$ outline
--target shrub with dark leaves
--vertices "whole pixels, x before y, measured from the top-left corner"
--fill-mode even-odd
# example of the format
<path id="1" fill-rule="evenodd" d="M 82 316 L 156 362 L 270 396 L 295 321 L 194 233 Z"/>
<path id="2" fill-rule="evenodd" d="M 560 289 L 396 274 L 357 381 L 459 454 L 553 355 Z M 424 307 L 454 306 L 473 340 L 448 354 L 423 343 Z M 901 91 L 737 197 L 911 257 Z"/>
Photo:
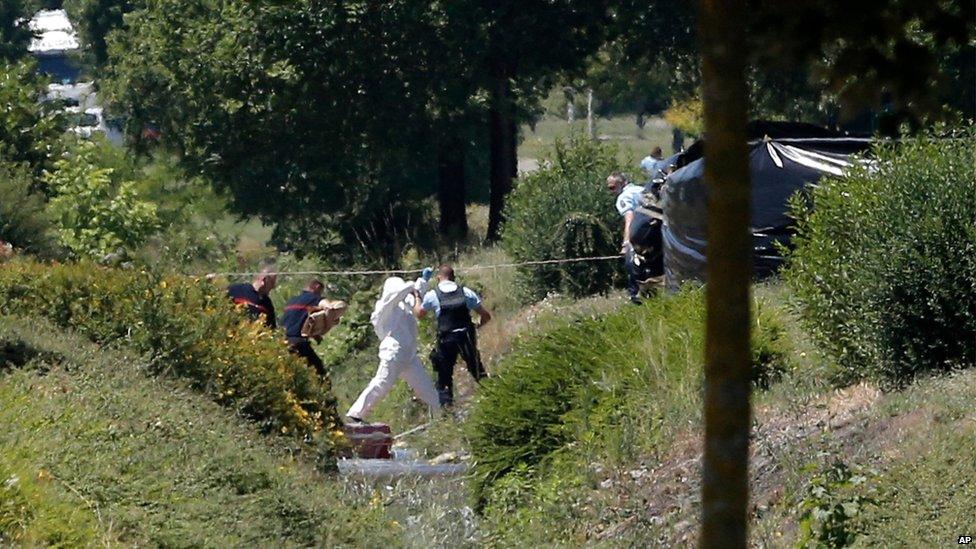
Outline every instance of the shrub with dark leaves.
<path id="1" fill-rule="evenodd" d="M 796 200 L 793 205 L 798 232 L 785 277 L 795 293 L 801 315 L 812 335 L 837 358 L 841 381 L 870 377 L 897 383 L 906 382 L 920 372 L 972 366 L 976 360 L 976 143 L 972 126 L 950 139 L 918 138 L 876 147 L 877 164 L 856 169 L 846 178 L 825 180 L 813 193 L 813 209 Z"/>
<path id="2" fill-rule="evenodd" d="M 615 148 L 598 143 L 582 136 L 577 136 L 566 142 L 556 142 L 554 156 L 545 160 L 538 171 L 520 177 L 506 204 L 506 219 L 502 232 L 502 246 L 516 261 L 528 261 L 611 255 L 618 251 L 617 240 L 612 236 L 622 223 L 604 184 L 605 178 L 618 167 Z M 578 296 L 605 291 L 612 287 L 620 270 L 611 260 L 599 265 L 574 263 L 525 267 L 518 270 L 517 288 L 523 297 L 534 300 L 540 299 L 553 290 Z"/>

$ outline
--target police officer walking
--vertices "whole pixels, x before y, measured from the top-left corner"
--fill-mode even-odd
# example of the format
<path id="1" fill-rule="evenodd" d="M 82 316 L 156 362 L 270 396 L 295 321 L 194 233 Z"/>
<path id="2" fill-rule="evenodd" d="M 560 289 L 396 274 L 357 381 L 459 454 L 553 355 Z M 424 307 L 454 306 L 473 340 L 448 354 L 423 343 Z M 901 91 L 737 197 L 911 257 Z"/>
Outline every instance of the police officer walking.
<path id="1" fill-rule="evenodd" d="M 454 280 L 454 269 L 448 265 L 441 265 L 438 270 L 436 287 L 425 294 L 419 315 L 422 319 L 428 312 L 433 312 L 437 320 L 437 344 L 430 356 L 431 361 L 437 374 L 436 386 L 441 406 L 453 405 L 453 371 L 459 354 L 465 362 L 470 373 L 475 380 L 480 382 L 487 374 L 478 352 L 475 328 L 471 315 L 472 310 L 480 316 L 480 326 L 484 326 L 491 318 L 491 314 L 485 309 L 479 296 L 469 288 L 458 285 Z"/>

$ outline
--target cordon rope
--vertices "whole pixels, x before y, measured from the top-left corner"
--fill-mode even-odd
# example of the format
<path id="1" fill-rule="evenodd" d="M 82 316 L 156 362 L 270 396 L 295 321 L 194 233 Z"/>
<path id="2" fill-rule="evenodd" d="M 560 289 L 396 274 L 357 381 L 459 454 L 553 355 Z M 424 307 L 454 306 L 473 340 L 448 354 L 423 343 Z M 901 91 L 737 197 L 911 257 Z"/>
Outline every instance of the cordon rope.
<path id="1" fill-rule="evenodd" d="M 561 259 L 539 260 L 519 262 L 468 266 L 458 265 L 455 270 L 467 272 L 505 268 L 581 262 L 602 261 L 621 258 L 622 254 L 614 255 L 570 258 Z M 313 275 L 326 276 L 356 276 L 410 274 L 422 272 L 422 269 L 392 270 L 350 270 L 328 271 L 270 271 L 279 276 L 309 276 Z M 222 272 L 206 274 L 207 279 L 220 276 L 234 277 L 257 276 L 260 272 Z"/>

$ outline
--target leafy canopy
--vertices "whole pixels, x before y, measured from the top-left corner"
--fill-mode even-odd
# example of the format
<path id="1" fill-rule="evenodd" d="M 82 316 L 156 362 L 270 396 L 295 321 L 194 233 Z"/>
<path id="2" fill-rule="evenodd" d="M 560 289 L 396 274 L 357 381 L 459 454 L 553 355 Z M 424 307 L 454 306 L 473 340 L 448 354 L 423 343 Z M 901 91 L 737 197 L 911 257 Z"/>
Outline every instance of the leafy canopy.
<path id="1" fill-rule="evenodd" d="M 41 80 L 36 76 L 33 63 L 28 60 L 15 64 L 0 63 L 0 148 L 0 161 L 23 163 L 29 166 L 34 176 L 39 176 L 46 169 L 50 169 L 63 148 L 62 135 L 65 129 L 64 119 L 51 102 L 43 102 L 44 88 Z"/>

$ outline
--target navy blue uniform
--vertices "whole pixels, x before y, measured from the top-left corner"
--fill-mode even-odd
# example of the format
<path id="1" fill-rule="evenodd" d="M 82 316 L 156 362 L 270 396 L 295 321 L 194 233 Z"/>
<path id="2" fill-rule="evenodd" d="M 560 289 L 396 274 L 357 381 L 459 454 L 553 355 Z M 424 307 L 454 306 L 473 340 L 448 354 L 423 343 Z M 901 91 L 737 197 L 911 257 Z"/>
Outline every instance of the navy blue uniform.
<path id="1" fill-rule="evenodd" d="M 301 329 L 309 314 L 309 307 L 317 306 L 321 300 L 321 296 L 309 291 L 303 291 L 302 293 L 288 301 L 285 307 L 285 311 L 281 318 L 281 323 L 285 330 L 285 334 L 289 339 L 294 338 L 301 338 Z"/>
<path id="2" fill-rule="evenodd" d="M 230 285 L 227 290 L 229 296 L 235 304 L 245 304 L 248 316 L 253 320 L 257 320 L 264 316 L 264 322 L 267 327 L 273 329 L 277 327 L 274 306 L 269 296 L 262 294 L 255 290 L 252 284 L 246 283 Z"/>
<path id="3" fill-rule="evenodd" d="M 313 348 L 308 338 L 301 335 L 301 330 L 309 314 L 310 307 L 317 306 L 322 297 L 312 292 L 304 291 L 287 302 L 284 313 L 281 320 L 289 346 L 291 352 L 305 359 L 309 366 L 313 367 L 320 376 L 325 376 L 325 369 L 324 364 Z"/>
<path id="4" fill-rule="evenodd" d="M 432 309 L 436 301 L 438 337 L 437 343 L 430 356 L 431 361 L 437 374 L 436 386 L 441 406 L 453 405 L 453 370 L 459 355 L 464 361 L 471 375 L 478 382 L 487 376 L 477 348 L 476 330 L 471 318 L 472 303 L 470 296 L 475 294 L 466 288 L 456 285 L 453 290 L 443 291 L 439 285 L 427 295 L 437 299 L 425 299 L 425 304 L 430 303 Z M 476 299 L 476 303 L 480 306 L 480 300 Z"/>

